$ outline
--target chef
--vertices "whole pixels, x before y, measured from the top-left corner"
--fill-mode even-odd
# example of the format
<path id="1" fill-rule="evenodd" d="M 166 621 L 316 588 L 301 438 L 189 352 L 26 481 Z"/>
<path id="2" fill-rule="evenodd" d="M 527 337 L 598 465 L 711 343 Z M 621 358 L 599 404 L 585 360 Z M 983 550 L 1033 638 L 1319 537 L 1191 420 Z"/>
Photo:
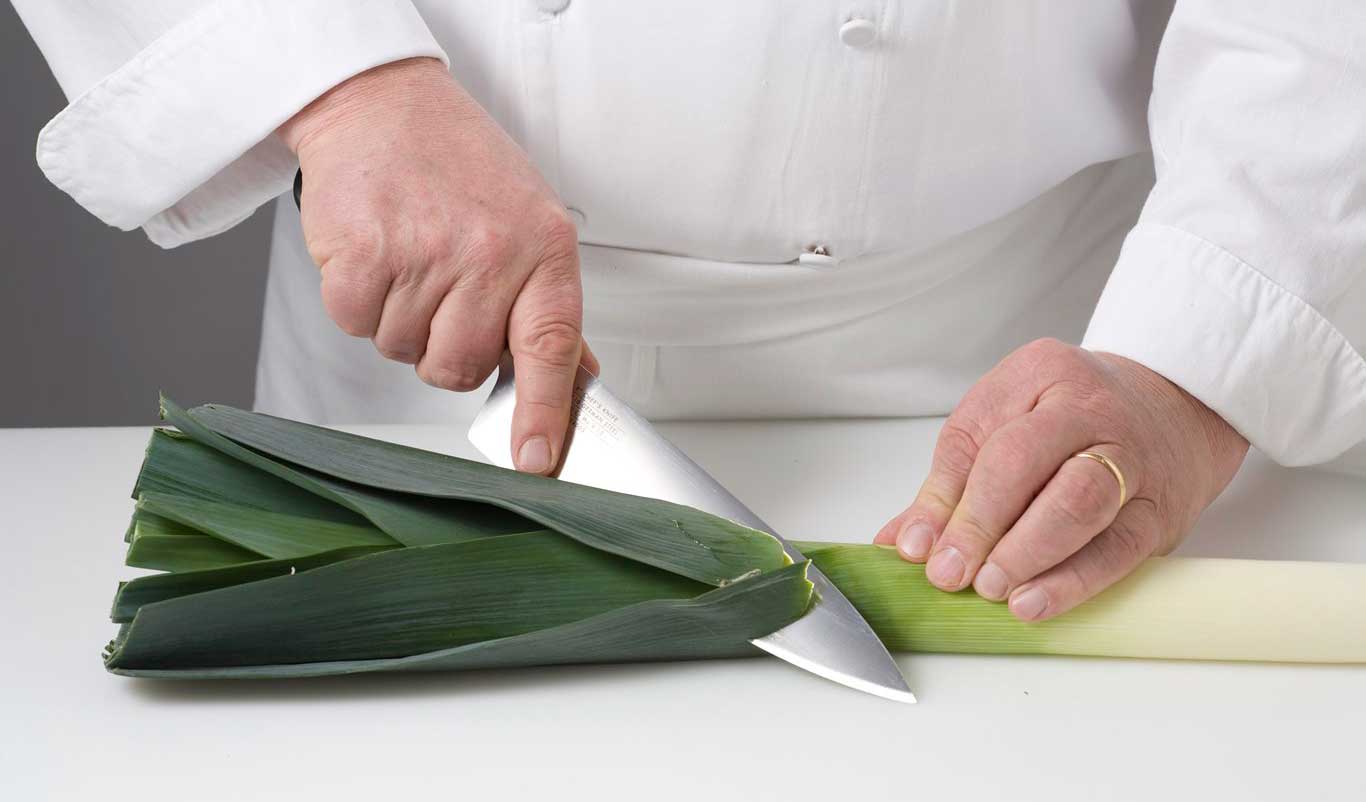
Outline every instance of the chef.
<path id="1" fill-rule="evenodd" d="M 169 248 L 224 231 L 288 190 L 297 167 L 305 176 L 301 217 L 289 200 L 277 200 L 255 406 L 270 413 L 317 422 L 467 422 L 505 347 L 519 374 L 512 447 L 519 469 L 547 473 L 561 455 L 574 370 L 585 364 L 643 413 L 656 418 L 949 415 L 924 484 L 878 535 L 948 592 L 970 587 L 1029 621 L 1059 615 L 1177 543 L 1238 470 L 1250 443 L 1287 466 L 1329 462 L 1366 440 L 1366 6 L 1357 0 L 1017 0 L 1008 3 L 563 0 L 13 0 L 71 101 L 39 134 L 36 158 L 48 177 L 98 218 Z"/>

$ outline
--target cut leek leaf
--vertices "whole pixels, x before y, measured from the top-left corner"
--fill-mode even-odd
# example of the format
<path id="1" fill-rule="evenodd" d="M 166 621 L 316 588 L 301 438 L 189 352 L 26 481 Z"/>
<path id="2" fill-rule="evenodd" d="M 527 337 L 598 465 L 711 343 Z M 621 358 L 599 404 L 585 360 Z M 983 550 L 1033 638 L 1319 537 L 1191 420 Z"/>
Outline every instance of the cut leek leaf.
<path id="1" fill-rule="evenodd" d="M 293 559 L 257 560 L 229 566 L 149 575 L 135 578 L 120 585 L 111 612 L 111 620 L 121 623 L 129 622 L 143 605 L 220 588 L 243 584 L 277 576 L 285 576 L 328 564 L 380 551 L 386 547 L 367 546 L 342 548 Z"/>
<path id="2" fill-rule="evenodd" d="M 269 558 L 299 557 L 352 546 L 395 547 L 401 544 L 372 526 L 300 517 L 203 499 L 144 492 L 137 505 L 139 513 L 149 513 L 185 526 Z"/>
<path id="3" fill-rule="evenodd" d="M 359 514 L 399 542 L 408 545 L 458 542 L 494 535 L 529 531 L 542 528 L 513 513 L 485 505 L 442 499 L 425 498 L 384 491 L 363 484 L 340 481 L 313 471 L 281 463 L 219 435 L 196 421 L 173 402 L 162 397 L 162 416 L 197 442 L 239 462 Z"/>
<path id="4" fill-rule="evenodd" d="M 326 498 L 195 441 L 181 432 L 167 429 L 154 429 L 133 492 L 134 498 L 154 493 L 226 503 L 308 518 L 358 524 L 368 523 L 364 517 Z"/>
<path id="5" fill-rule="evenodd" d="M 152 536 L 200 536 L 206 534 L 192 527 L 159 515 L 153 512 L 140 509 L 135 507 L 134 513 L 127 531 L 125 541 L 131 543 L 134 539 Z"/>
<path id="6" fill-rule="evenodd" d="M 141 534 L 136 531 L 126 553 L 125 562 L 128 566 L 165 571 L 188 571 L 222 567 L 264 559 L 263 556 L 213 537 L 196 533 L 168 535 L 160 534 Z"/>
<path id="7" fill-rule="evenodd" d="M 143 509 L 135 509 L 125 539 L 129 544 L 125 560 L 129 566 L 164 571 L 181 571 L 220 567 L 265 559 L 263 555 L 216 539 L 194 528 Z"/>
<path id="8" fill-rule="evenodd" d="M 687 506 L 587 487 L 223 406 L 206 405 L 190 411 L 187 417 L 235 443 L 337 479 L 399 493 L 483 503 L 511 511 L 590 546 L 627 557 L 713 585 L 722 585 L 754 572 L 771 570 L 790 563 L 779 542 L 771 536 Z"/>

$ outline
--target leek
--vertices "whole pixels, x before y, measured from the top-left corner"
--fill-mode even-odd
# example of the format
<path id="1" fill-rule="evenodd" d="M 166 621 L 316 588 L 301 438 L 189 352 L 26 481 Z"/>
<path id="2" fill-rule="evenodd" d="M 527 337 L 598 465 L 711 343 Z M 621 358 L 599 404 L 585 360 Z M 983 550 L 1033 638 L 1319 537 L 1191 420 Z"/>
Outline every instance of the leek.
<path id="1" fill-rule="evenodd" d="M 181 678 L 298 676 L 631 660 L 670 660 L 759 654 L 748 642 L 800 618 L 812 601 L 806 563 L 791 565 L 775 538 L 691 508 L 552 480 L 216 405 L 186 411 L 163 399 L 163 416 L 179 429 L 154 431 L 137 483 L 127 564 L 167 571 L 121 583 L 110 616 L 122 626 L 104 654 L 107 669 L 125 675 Z M 1157 558 L 1101 596 L 1052 621 L 1028 625 L 970 592 L 945 594 L 927 584 L 922 569 L 877 546 L 803 542 L 802 552 L 841 588 L 893 650 L 1247 660 L 1366 662 L 1366 566 Z"/>
<path id="2" fill-rule="evenodd" d="M 927 583 L 923 566 L 904 562 L 891 547 L 803 543 L 798 546 L 850 599 L 893 651 L 1067 655 L 1245 661 L 1366 663 L 1366 564 L 1351 564 L 1199 558 L 1152 558 L 1125 579 L 1064 615 L 1040 623 L 1021 623 L 1003 604 L 986 601 L 973 592 L 945 593 Z"/>

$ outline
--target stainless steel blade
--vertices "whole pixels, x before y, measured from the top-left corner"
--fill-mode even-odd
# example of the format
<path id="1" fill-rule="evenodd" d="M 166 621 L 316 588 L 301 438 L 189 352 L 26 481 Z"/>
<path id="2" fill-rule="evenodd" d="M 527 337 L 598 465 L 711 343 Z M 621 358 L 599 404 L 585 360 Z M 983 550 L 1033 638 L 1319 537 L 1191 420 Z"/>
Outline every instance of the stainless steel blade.
<path id="1" fill-rule="evenodd" d="M 563 480 L 629 494 L 657 498 L 694 507 L 775 535 L 795 562 L 805 557 L 622 401 L 611 394 L 604 384 L 581 368 L 576 383 L 569 443 L 557 474 Z M 859 690 L 904 703 L 915 701 L 898 667 L 876 634 L 844 595 L 813 565 L 807 574 L 815 589 L 814 607 L 803 618 L 778 631 L 752 642 L 758 647 L 808 671 Z M 495 386 L 469 430 L 469 441 L 494 464 L 512 468 L 510 437 L 514 398 L 514 375 L 510 360 L 505 354 Z"/>

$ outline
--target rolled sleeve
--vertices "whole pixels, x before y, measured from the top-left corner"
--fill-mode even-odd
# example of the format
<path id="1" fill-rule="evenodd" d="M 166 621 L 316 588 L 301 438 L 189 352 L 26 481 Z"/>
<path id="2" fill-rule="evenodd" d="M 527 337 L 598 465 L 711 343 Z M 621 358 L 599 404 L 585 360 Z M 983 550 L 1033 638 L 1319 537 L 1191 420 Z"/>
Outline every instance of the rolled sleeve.
<path id="1" fill-rule="evenodd" d="M 1284 464 L 1314 464 L 1332 459 L 1366 437 L 1366 362 L 1341 332 L 1322 314 L 1253 267 L 1215 245 L 1186 232 L 1163 225 L 1141 224 L 1130 233 L 1082 343 L 1085 348 L 1117 354 L 1145 365 L 1195 396 L 1271 457 Z"/>
<path id="2" fill-rule="evenodd" d="M 1360 177 L 1366 151 L 1366 7 L 1357 0 L 1308 0 L 1300 4 L 1266 0 L 1178 0 L 1158 55 L 1148 113 L 1157 180 L 1135 228 L 1128 237 L 1083 341 L 1086 347 L 1120 354 L 1153 368 L 1201 400 L 1274 459 L 1286 465 L 1320 464 L 1366 441 L 1366 362 L 1362 357 L 1366 296 L 1366 203 Z"/>
<path id="3" fill-rule="evenodd" d="M 308 103 L 347 78 L 378 65 L 412 57 L 448 59 L 409 0 L 291 0 L 236 0 L 212 3 L 155 39 L 127 62 L 79 95 L 40 132 L 37 145 L 37 161 L 50 180 L 106 223 L 128 231 L 141 226 L 155 243 L 169 248 L 225 230 L 251 214 L 256 207 L 287 189 L 297 162 L 273 131 Z"/>

